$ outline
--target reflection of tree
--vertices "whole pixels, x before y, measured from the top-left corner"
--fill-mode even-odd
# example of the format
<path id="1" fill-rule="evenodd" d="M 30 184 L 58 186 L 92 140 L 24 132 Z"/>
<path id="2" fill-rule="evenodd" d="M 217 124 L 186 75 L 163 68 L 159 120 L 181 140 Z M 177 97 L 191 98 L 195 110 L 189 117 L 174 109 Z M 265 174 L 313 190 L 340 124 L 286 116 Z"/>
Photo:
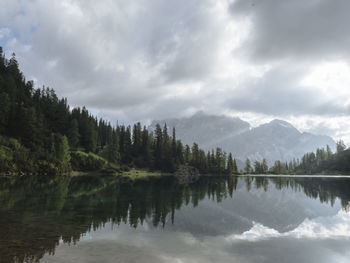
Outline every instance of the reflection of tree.
<path id="1" fill-rule="evenodd" d="M 272 181 L 277 189 L 287 188 L 291 188 L 295 191 L 302 191 L 309 197 L 315 199 L 319 199 L 320 202 L 325 203 L 329 203 L 333 206 L 337 197 L 340 199 L 341 203 L 343 209 L 347 209 L 349 205 L 350 197 L 349 186 L 350 188 L 350 180 L 346 178 L 321 178 L 323 177 L 316 178 L 312 177 L 306 178 L 278 177 L 273 177 L 268 180 Z M 259 188 L 258 183 L 256 188 Z"/>
<path id="2" fill-rule="evenodd" d="M 151 219 L 154 226 L 164 226 L 168 220 L 173 222 L 175 211 L 186 205 L 196 206 L 205 198 L 210 198 L 219 202 L 229 196 L 233 196 L 240 178 L 235 176 L 227 177 L 214 177 L 201 177 L 197 182 L 190 184 L 181 184 L 173 177 L 165 177 L 134 181 L 125 178 L 109 177 L 64 177 L 45 179 L 25 177 L 0 180 L 0 248 L 1 262 L 37 262 L 46 253 L 53 253 L 60 240 L 67 243 L 78 242 L 82 234 L 102 226 L 109 221 L 115 224 L 126 223 L 135 228 L 147 219 Z M 322 202 L 330 202 L 332 205 L 337 197 L 341 199 L 343 207 L 346 208 L 350 199 L 349 184 L 345 179 L 297 178 L 286 178 L 276 177 L 272 178 L 247 176 L 242 179 L 246 184 L 248 191 L 253 188 L 261 188 L 267 191 L 269 184 L 274 184 L 277 189 L 291 188 L 297 191 L 303 191 L 307 196 L 318 199 Z"/>
<path id="3" fill-rule="evenodd" d="M 228 188 L 232 193 L 238 178 L 214 177 L 203 177 L 198 182 L 189 185 L 179 184 L 174 176 L 155 179 L 133 181 L 125 178 L 107 177 L 90 177 L 62 177 L 46 179 L 25 177 L 0 180 L 0 248 L 1 262 L 36 262 L 46 253 L 53 253 L 60 240 L 69 243 L 76 243 L 84 233 L 98 228 L 108 222 L 115 224 L 126 223 L 135 228 L 147 218 L 151 218 L 154 226 L 164 225 L 169 217 L 173 222 L 175 211 L 185 205 L 197 206 L 200 200 L 207 196 L 220 201 L 227 196 Z"/>

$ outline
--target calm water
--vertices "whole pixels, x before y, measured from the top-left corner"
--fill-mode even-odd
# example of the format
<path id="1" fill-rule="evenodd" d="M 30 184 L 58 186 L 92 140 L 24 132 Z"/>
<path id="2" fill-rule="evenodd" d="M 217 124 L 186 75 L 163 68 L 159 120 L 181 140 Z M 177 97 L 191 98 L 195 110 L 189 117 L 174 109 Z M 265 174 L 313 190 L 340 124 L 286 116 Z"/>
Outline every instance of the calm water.
<path id="1" fill-rule="evenodd" d="M 350 254 L 350 216 L 348 203 L 350 199 L 350 178 L 223 177 L 203 177 L 198 181 L 188 185 L 179 183 L 172 177 L 144 180 L 134 182 L 127 179 L 107 177 L 75 177 L 43 179 L 31 178 L 0 179 L 0 262 L 161 262 L 298 262 L 316 263 L 328 262 L 349 262 Z"/>

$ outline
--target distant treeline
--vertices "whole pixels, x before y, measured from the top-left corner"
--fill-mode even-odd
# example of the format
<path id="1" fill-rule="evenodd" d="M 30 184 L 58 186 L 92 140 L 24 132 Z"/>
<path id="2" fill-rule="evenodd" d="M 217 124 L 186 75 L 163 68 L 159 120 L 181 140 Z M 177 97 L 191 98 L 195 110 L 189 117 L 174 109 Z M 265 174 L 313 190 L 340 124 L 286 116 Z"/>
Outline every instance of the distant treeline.
<path id="1" fill-rule="evenodd" d="M 346 147 L 343 141 L 339 140 L 337 144 L 336 152 L 334 154 L 328 145 L 327 145 L 326 149 L 322 148 L 317 149 L 316 153 L 312 152 L 304 154 L 301 159 L 293 159 L 292 161 L 288 162 L 275 161 L 274 165 L 269 169 L 268 168 L 264 159 L 263 162 L 255 161 L 252 165 L 250 159 L 246 159 L 244 172 L 246 173 L 265 174 L 269 173 L 274 174 L 321 174 L 332 173 L 330 174 L 339 173 L 350 173 L 350 149 L 346 149 Z"/>
<path id="2" fill-rule="evenodd" d="M 59 99 L 54 90 L 49 88 L 35 89 L 32 81 L 26 81 L 20 69 L 14 53 L 10 59 L 6 59 L 0 46 L 0 173 L 7 174 L 53 174 L 66 173 L 72 170 L 81 170 L 90 171 L 102 169 L 111 170 L 123 170 L 133 167 L 143 168 L 168 172 L 174 172 L 179 165 L 190 165 L 198 168 L 201 173 L 220 173 L 231 174 L 238 173 L 237 165 L 231 154 L 227 154 L 219 148 L 206 153 L 195 143 L 191 146 L 182 144 L 176 137 L 176 130 L 168 131 L 168 126 L 161 127 L 157 125 L 155 131 L 150 131 L 139 123 L 132 126 L 113 125 L 102 119 L 98 119 L 85 108 L 70 108 L 65 98 Z"/>

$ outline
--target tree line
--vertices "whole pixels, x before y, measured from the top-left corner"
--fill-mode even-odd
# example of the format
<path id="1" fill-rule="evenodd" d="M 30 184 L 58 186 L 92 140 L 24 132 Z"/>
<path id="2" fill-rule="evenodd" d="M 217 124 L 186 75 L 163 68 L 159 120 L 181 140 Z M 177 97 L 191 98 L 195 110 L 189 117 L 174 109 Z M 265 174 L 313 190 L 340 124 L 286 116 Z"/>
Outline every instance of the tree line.
<path id="1" fill-rule="evenodd" d="M 32 81 L 26 81 L 20 69 L 14 53 L 10 59 L 6 59 L 0 46 L 0 173 L 11 174 L 53 174 L 66 173 L 75 170 L 93 171 L 98 170 L 126 170 L 132 167 L 169 172 L 173 172 L 181 165 L 189 165 L 197 168 L 202 173 L 229 174 L 245 173 L 265 174 L 269 173 L 284 174 L 335 172 L 350 172 L 350 154 L 342 140 L 337 143 L 337 152 L 333 154 L 329 146 L 325 149 L 319 149 L 314 153 L 307 153 L 300 159 L 294 159 L 289 162 L 276 161 L 272 167 L 268 167 L 266 159 L 252 161 L 247 158 L 243 172 L 239 170 L 236 162 L 231 153 L 227 153 L 220 148 L 206 152 L 200 148 L 198 144 L 186 145 L 176 138 L 176 128 L 169 128 L 166 124 L 162 127 L 158 124 L 153 132 L 139 123 L 132 125 L 113 125 L 108 121 L 95 117 L 84 107 L 71 108 L 64 97 L 59 99 L 54 90 L 47 87 L 35 89 Z"/>
<path id="2" fill-rule="evenodd" d="M 288 162 L 283 162 L 279 160 L 275 161 L 272 167 L 268 168 L 267 163 L 265 158 L 262 162 L 256 161 L 252 164 L 249 158 L 246 160 L 245 165 L 244 172 L 248 174 L 295 174 L 309 174 L 332 173 L 350 173 L 350 149 L 346 149 L 346 146 L 342 140 L 339 140 L 336 145 L 336 151 L 334 154 L 331 149 L 327 144 L 326 148 L 319 148 L 314 152 L 310 152 L 305 154 L 300 158 L 294 159 Z"/>
<path id="3" fill-rule="evenodd" d="M 0 46 L 0 173 L 23 173 L 52 174 L 65 173 L 73 170 L 95 170 L 104 168 L 113 169 L 127 169 L 131 167 L 145 168 L 167 172 L 174 172 L 181 165 L 190 165 L 198 168 L 201 173 L 220 173 L 233 174 L 238 173 L 237 164 L 231 153 L 227 154 L 220 148 L 206 152 L 195 143 L 191 146 L 185 145 L 176 138 L 176 131 L 174 127 L 170 132 L 166 124 L 162 127 L 158 124 L 153 132 L 137 123 L 132 126 L 114 125 L 107 121 L 94 116 L 84 107 L 70 108 L 65 98 L 59 99 L 54 90 L 47 87 L 35 89 L 32 81 L 26 81 L 20 69 L 14 53 L 10 59 L 6 59 Z"/>

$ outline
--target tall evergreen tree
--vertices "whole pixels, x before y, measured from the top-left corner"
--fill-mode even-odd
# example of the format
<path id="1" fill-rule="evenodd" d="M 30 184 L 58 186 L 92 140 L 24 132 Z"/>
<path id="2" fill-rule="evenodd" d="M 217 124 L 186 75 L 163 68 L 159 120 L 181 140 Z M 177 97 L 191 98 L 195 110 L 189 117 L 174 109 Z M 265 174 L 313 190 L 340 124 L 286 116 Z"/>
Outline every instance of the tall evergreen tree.
<path id="1" fill-rule="evenodd" d="M 346 149 L 346 146 L 343 140 L 339 140 L 336 145 L 337 153 L 338 154 L 342 152 Z"/>
<path id="2" fill-rule="evenodd" d="M 59 136 L 58 139 L 57 150 L 56 148 L 57 159 L 59 160 L 60 164 L 60 171 L 65 173 L 70 171 L 71 167 L 70 160 L 71 160 L 70 151 L 68 140 L 66 136 Z"/>
<path id="3" fill-rule="evenodd" d="M 234 169 L 234 165 L 232 155 L 230 152 L 228 156 L 227 167 L 227 171 L 229 175 L 231 175 L 235 173 Z"/>
<path id="4" fill-rule="evenodd" d="M 247 158 L 245 164 L 245 173 L 247 173 L 247 174 L 251 173 L 252 168 L 251 167 L 251 163 L 249 158 Z"/>
<path id="5" fill-rule="evenodd" d="M 117 133 L 116 133 L 112 136 L 112 140 L 111 143 L 106 146 L 106 156 L 109 163 L 118 164 L 119 162 L 120 157 L 119 152 L 119 140 L 117 136 Z"/>
<path id="6" fill-rule="evenodd" d="M 236 159 L 234 159 L 233 162 L 233 172 L 234 174 L 238 174 L 238 169 L 236 161 Z"/>
<path id="7" fill-rule="evenodd" d="M 79 140 L 80 136 L 79 131 L 78 122 L 76 119 L 72 119 L 70 123 L 70 126 L 68 132 L 68 138 L 71 149 L 75 150 L 78 148 L 79 144 Z"/>

